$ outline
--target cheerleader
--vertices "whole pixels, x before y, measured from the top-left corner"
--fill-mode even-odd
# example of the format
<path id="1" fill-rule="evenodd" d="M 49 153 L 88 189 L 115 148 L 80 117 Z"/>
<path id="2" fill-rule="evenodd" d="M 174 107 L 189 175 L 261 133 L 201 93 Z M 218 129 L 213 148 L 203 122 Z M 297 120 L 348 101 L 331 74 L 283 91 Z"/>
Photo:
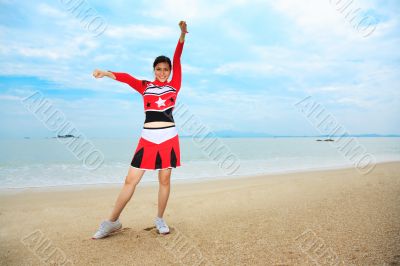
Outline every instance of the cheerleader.
<path id="1" fill-rule="evenodd" d="M 187 26 L 185 21 L 179 21 L 181 32 L 174 54 L 172 65 L 170 59 L 163 55 L 156 58 L 153 64 L 153 68 L 155 77 L 154 81 L 140 80 L 126 73 L 110 71 L 94 70 L 93 75 L 96 78 L 108 77 L 127 84 L 142 95 L 145 115 L 145 121 L 135 152 L 134 150 L 132 161 L 122 189 L 117 199 L 109 218 L 101 223 L 99 228 L 92 238 L 97 239 L 105 237 L 112 233 L 121 229 L 122 227 L 119 217 L 123 209 L 131 198 L 136 188 L 146 170 L 158 170 L 159 185 L 158 200 L 158 213 L 154 221 L 159 234 L 168 234 L 170 230 L 163 218 L 170 192 L 170 180 L 172 168 L 181 167 L 179 137 L 174 121 L 172 112 L 181 86 L 181 68 L 180 59 L 182 52 L 187 31 Z M 168 80 L 172 70 L 172 77 L 169 82 Z"/>

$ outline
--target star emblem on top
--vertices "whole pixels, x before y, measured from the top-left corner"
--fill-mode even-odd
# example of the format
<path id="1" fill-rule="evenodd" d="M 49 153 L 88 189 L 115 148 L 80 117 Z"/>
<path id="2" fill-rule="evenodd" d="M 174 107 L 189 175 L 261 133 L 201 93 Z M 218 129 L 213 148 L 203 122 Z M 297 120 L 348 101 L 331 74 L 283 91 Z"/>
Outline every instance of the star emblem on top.
<path id="1" fill-rule="evenodd" d="M 165 101 L 167 100 L 163 100 L 159 97 L 157 101 L 154 103 L 157 103 L 158 107 L 165 106 Z"/>

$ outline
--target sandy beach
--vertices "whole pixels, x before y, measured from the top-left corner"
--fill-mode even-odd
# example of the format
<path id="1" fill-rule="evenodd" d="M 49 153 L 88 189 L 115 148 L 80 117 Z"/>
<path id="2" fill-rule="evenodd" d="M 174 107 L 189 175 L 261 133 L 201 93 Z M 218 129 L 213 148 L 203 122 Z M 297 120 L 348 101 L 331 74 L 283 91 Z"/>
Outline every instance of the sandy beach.
<path id="1" fill-rule="evenodd" d="M 1 265 L 91 265 L 400 265 L 400 162 L 379 163 L 371 174 L 362 175 L 354 168 L 256 176 L 188 183 L 172 183 L 170 198 L 164 217 L 171 229 L 171 234 L 163 236 L 157 234 L 153 224 L 157 209 L 157 186 L 139 184 L 133 197 L 120 217 L 123 227 L 121 231 L 101 240 L 91 240 L 92 236 L 102 220 L 108 217 L 122 184 L 108 187 L 88 186 L 77 189 L 54 188 L 42 189 L 27 189 L 17 192 L 1 192 L 0 199 Z"/>

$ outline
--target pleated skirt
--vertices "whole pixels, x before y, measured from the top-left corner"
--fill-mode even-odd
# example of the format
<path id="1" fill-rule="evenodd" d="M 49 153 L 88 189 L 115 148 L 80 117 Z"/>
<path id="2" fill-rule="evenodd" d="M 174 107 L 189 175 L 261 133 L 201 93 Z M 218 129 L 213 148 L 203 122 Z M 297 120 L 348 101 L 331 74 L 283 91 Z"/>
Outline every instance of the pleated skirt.
<path id="1" fill-rule="evenodd" d="M 161 128 L 143 128 L 139 141 L 131 162 L 131 166 L 137 168 L 145 170 L 158 170 L 170 168 L 176 168 L 181 166 L 180 157 L 180 151 L 179 136 L 175 125 Z"/>

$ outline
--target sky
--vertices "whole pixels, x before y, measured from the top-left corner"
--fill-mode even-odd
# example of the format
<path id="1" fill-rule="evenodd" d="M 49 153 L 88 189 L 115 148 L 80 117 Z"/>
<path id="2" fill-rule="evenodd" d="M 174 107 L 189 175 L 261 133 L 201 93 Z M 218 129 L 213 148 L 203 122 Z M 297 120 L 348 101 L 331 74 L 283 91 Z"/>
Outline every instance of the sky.
<path id="1" fill-rule="evenodd" d="M 54 1 L 0 0 L 0 138 L 17 137 L 51 137 L 57 134 L 23 104 L 23 99 L 38 92 L 84 134 L 89 137 L 130 137 L 142 129 L 144 121 L 142 96 L 127 85 L 108 78 L 96 79 L 91 75 L 94 69 L 109 70 L 128 73 L 140 79 L 154 80 L 152 65 L 155 58 L 160 55 L 172 56 L 180 35 L 179 20 L 186 20 L 188 32 L 181 59 L 183 77 L 177 105 L 181 104 L 213 132 L 230 131 L 260 133 L 275 135 L 314 135 L 320 132 L 297 107 L 296 103 L 307 97 L 320 104 L 351 134 L 375 133 L 380 134 L 400 134 L 400 48 L 399 1 L 305 0 L 204 1 L 196 0 L 123 1 L 63 0 Z M 183 121 L 180 117 L 175 117 L 178 130 Z M 87 17 L 79 16 L 87 12 Z"/>

